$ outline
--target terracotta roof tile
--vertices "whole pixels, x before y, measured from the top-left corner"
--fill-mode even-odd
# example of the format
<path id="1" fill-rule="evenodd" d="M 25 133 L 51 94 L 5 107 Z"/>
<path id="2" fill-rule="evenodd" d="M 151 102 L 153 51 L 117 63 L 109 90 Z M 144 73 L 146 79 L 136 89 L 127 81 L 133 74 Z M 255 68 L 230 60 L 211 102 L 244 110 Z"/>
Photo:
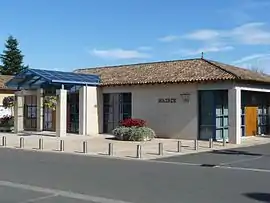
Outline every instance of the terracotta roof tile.
<path id="1" fill-rule="evenodd" d="M 261 74 L 248 70 L 217 62 L 203 59 L 191 59 L 187 60 L 181 60 L 158 62 L 137 64 L 116 66 L 102 67 L 97 68 L 79 69 L 74 72 L 88 74 L 98 74 L 101 78 L 101 85 L 105 86 L 112 85 L 125 85 L 140 84 L 163 83 L 192 82 L 206 81 L 229 80 L 248 80 L 266 82 L 270 82 L 270 76 L 265 75 Z"/>
<path id="2" fill-rule="evenodd" d="M 7 75 L 0 75 L 0 89 L 8 89 L 5 85 L 6 81 L 7 82 L 15 76 Z"/>

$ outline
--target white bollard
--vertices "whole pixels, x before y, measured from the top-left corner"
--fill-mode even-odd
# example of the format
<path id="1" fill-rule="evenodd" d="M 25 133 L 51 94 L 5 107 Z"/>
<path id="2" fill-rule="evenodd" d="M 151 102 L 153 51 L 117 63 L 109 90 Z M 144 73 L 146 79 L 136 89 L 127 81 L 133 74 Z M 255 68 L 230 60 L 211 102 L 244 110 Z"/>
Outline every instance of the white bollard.
<path id="1" fill-rule="evenodd" d="M 158 148 L 158 155 L 163 156 L 163 143 L 159 143 Z"/>
<path id="2" fill-rule="evenodd" d="M 108 154 L 109 156 L 113 156 L 113 143 L 109 143 L 108 148 Z"/>
<path id="3" fill-rule="evenodd" d="M 3 136 L 2 139 L 2 146 L 6 146 L 6 136 Z"/>
<path id="4" fill-rule="evenodd" d="M 24 148 L 24 138 L 22 137 L 20 137 L 19 144 L 19 148 Z"/>
<path id="5" fill-rule="evenodd" d="M 87 141 L 83 141 L 83 153 L 87 153 Z"/>
<path id="6" fill-rule="evenodd" d="M 40 137 L 38 145 L 38 149 L 41 150 L 44 148 L 43 143 L 43 139 L 41 138 Z"/>
<path id="7" fill-rule="evenodd" d="M 182 150 L 182 142 L 181 141 L 177 141 L 177 151 L 179 154 Z"/>
<path id="8" fill-rule="evenodd" d="M 60 140 L 60 151 L 64 151 L 64 140 Z"/>
<path id="9" fill-rule="evenodd" d="M 196 150 L 197 152 L 198 148 L 198 140 L 196 138 L 194 141 L 194 150 Z"/>
<path id="10" fill-rule="evenodd" d="M 137 145 L 137 149 L 136 158 L 139 158 L 140 160 L 141 156 L 141 145 Z"/>
<path id="11" fill-rule="evenodd" d="M 213 138 L 209 138 L 209 148 L 213 148 Z"/>

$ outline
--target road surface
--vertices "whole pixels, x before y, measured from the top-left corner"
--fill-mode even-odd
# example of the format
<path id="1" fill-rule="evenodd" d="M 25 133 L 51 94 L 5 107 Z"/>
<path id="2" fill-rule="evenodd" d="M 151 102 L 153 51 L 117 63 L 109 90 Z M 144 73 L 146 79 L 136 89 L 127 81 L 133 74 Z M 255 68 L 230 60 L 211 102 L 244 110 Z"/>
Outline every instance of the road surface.
<path id="1" fill-rule="evenodd" d="M 214 152 L 195 154 L 161 159 L 152 161 L 122 160 L 118 159 L 64 154 L 60 152 L 54 153 L 39 152 L 0 148 L 0 202 L 7 203 L 91 203 L 95 202 L 110 203 L 222 203 L 233 202 L 237 203 L 270 202 L 270 144 L 259 146 Z"/>

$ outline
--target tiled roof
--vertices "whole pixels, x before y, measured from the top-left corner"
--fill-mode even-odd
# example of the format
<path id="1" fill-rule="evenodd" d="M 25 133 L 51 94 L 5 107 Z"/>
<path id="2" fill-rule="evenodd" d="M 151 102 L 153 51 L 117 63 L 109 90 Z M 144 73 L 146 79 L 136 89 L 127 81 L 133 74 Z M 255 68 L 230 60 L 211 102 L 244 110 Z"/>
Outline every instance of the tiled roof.
<path id="1" fill-rule="evenodd" d="M 78 73 L 91 74 L 98 74 L 101 78 L 101 86 L 120 85 L 146 84 L 163 83 L 170 83 L 193 82 L 207 81 L 230 80 L 239 80 L 263 82 L 270 82 L 270 76 L 254 72 L 250 70 L 244 69 L 229 65 L 213 61 L 202 59 L 190 59 L 186 60 L 181 60 L 158 62 L 127 65 L 103 67 L 82 69 L 79 69 L 74 72 Z"/>
<path id="2" fill-rule="evenodd" d="M 8 89 L 5 85 L 6 81 L 7 82 L 15 76 L 7 75 L 0 75 L 0 89 Z"/>

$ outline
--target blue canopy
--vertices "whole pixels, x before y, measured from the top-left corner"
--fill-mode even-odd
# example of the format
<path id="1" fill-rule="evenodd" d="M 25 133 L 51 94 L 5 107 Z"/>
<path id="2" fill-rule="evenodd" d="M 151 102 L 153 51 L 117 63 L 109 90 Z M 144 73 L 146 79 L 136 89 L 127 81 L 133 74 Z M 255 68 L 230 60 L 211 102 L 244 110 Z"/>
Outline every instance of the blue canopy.
<path id="1" fill-rule="evenodd" d="M 23 71 L 15 76 L 5 84 L 8 88 L 25 89 L 32 89 L 45 88 L 50 86 L 54 86 L 61 87 L 61 85 L 65 85 L 65 89 L 73 87 L 75 85 L 77 85 L 98 86 L 100 82 L 100 80 L 99 76 L 91 74 L 79 74 L 70 72 L 54 71 L 50 70 L 28 69 Z"/>

